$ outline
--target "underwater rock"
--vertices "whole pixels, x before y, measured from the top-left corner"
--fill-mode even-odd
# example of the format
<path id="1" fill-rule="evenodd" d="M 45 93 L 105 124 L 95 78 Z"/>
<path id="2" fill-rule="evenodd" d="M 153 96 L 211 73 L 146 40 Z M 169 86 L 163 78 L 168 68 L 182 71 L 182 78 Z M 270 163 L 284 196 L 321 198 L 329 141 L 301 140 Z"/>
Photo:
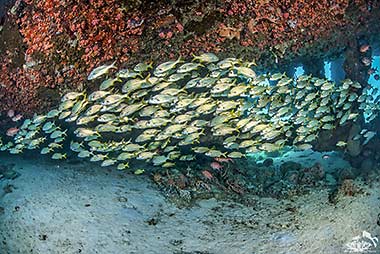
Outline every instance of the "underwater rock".
<path id="1" fill-rule="evenodd" d="M 347 143 L 347 151 L 348 151 L 350 156 L 354 157 L 358 156 L 361 152 L 361 147 L 360 140 L 348 140 Z"/>
<path id="2" fill-rule="evenodd" d="M 362 155 L 367 158 L 369 157 L 373 157 L 373 151 L 369 149 L 365 149 L 364 151 L 363 149 Z"/>
<path id="3" fill-rule="evenodd" d="M 12 169 L 15 165 L 13 164 L 9 164 L 11 165 L 0 165 L 0 176 L 3 176 L 1 178 L 10 179 L 8 180 L 13 180 L 19 176 L 21 174 L 16 171 Z"/>
<path id="4" fill-rule="evenodd" d="M 310 172 L 303 172 L 301 176 L 299 178 L 299 183 L 303 185 L 312 185 L 316 182 L 315 181 L 313 174 Z"/>
<path id="5" fill-rule="evenodd" d="M 263 176 L 264 174 L 267 179 L 274 178 L 276 177 L 276 171 L 274 167 L 264 167 L 263 172 Z"/>
<path id="6" fill-rule="evenodd" d="M 361 190 L 357 187 L 352 179 L 345 179 L 341 184 L 339 188 L 339 194 L 343 195 L 344 196 L 354 196 L 354 195 L 359 193 L 360 191 Z"/>
<path id="7" fill-rule="evenodd" d="M 295 184 L 293 184 L 284 180 L 281 180 L 266 186 L 261 194 L 264 196 L 267 196 L 275 198 L 287 198 L 292 196 L 297 195 L 303 192 L 303 190 L 302 186 Z"/>
<path id="8" fill-rule="evenodd" d="M 280 171 L 283 176 L 289 171 L 299 171 L 302 167 L 303 166 L 299 163 L 292 161 L 287 161 L 283 163 L 282 163 L 280 167 Z"/>
<path id="9" fill-rule="evenodd" d="M 301 174 L 297 171 L 293 170 L 289 171 L 287 171 L 284 176 L 284 180 L 285 180 L 293 184 L 297 184 L 299 180 L 299 175 Z"/>
<path id="10" fill-rule="evenodd" d="M 300 174 L 299 181 L 300 184 L 305 184 L 309 185 L 314 184 L 318 181 L 322 180 L 324 178 L 325 174 L 324 168 L 323 168 L 321 164 L 317 163 L 315 165 L 309 168 L 305 168 L 300 170 Z"/>
<path id="11" fill-rule="evenodd" d="M 349 157 L 349 161 L 351 166 L 354 168 L 355 168 L 359 169 L 362 162 L 362 161 L 366 159 L 366 157 L 361 154 L 355 157 Z"/>
<path id="12" fill-rule="evenodd" d="M 269 185 L 279 180 L 278 176 L 276 175 L 276 171 L 274 167 L 268 167 L 260 166 L 256 168 L 254 174 L 251 174 L 255 179 L 256 182 L 262 185 Z"/>
<path id="13" fill-rule="evenodd" d="M 326 176 L 326 184 L 329 186 L 336 186 L 337 182 L 335 178 L 332 174 L 327 173 Z"/>
<path id="14" fill-rule="evenodd" d="M 363 160 L 360 166 L 360 174 L 366 174 L 373 170 L 375 168 L 376 162 L 370 158 L 367 158 Z"/>
<path id="15" fill-rule="evenodd" d="M 6 195 L 10 193 L 12 193 L 15 188 L 15 186 L 11 184 L 10 185 L 11 180 L 3 180 L 5 181 L 0 181 L 0 199 L 4 197 Z"/>
<path id="16" fill-rule="evenodd" d="M 273 162 L 274 162 L 272 158 L 268 158 L 264 160 L 263 165 L 263 166 L 268 167 L 273 166 Z"/>
<path id="17" fill-rule="evenodd" d="M 344 168 L 339 171 L 338 176 L 339 182 L 342 182 L 347 179 L 353 179 L 355 178 L 355 174 L 352 168 Z"/>
<path id="18" fill-rule="evenodd" d="M 15 187 L 11 184 L 6 184 L 3 188 L 4 194 L 12 193 L 14 188 Z"/>
<path id="19" fill-rule="evenodd" d="M 324 178 L 325 176 L 325 170 L 321 164 L 319 163 L 315 163 L 315 164 L 311 169 L 311 171 L 314 175 L 315 179 L 320 180 Z"/>

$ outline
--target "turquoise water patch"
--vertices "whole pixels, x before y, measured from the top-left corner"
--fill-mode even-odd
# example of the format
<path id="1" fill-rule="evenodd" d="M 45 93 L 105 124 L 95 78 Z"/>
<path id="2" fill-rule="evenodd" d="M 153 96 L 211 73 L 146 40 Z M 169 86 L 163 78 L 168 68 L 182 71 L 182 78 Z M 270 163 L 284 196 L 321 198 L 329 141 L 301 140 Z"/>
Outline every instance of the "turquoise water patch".
<path id="1" fill-rule="evenodd" d="M 302 66 L 298 66 L 295 68 L 294 79 L 298 79 L 297 78 L 305 73 L 303 66 L 301 65 Z"/>
<path id="2" fill-rule="evenodd" d="M 332 62 L 329 62 L 325 61 L 324 64 L 324 68 L 325 78 L 331 81 L 332 79 L 331 63 Z"/>
<path id="3" fill-rule="evenodd" d="M 373 77 L 379 72 L 374 72 L 376 73 L 371 74 L 368 80 L 369 85 L 370 84 L 372 88 L 379 88 L 380 86 L 380 80 L 377 80 Z M 379 70 L 380 68 L 380 56 L 372 56 L 373 60 L 372 63 L 371 68 Z M 377 96 L 380 93 L 376 93 Z M 370 91 L 372 91 L 371 89 Z"/>

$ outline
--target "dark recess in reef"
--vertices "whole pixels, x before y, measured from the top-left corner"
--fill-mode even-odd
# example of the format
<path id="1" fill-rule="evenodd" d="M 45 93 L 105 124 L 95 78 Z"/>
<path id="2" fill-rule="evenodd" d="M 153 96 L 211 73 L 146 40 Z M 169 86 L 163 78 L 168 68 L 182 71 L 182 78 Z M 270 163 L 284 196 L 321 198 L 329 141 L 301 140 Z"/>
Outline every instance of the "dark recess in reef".
<path id="1" fill-rule="evenodd" d="M 5 20 L 5 17 L 6 13 L 10 6 L 12 6 L 12 4 L 16 1 L 12 0 L 0 0 L 0 25 L 3 25 Z"/>

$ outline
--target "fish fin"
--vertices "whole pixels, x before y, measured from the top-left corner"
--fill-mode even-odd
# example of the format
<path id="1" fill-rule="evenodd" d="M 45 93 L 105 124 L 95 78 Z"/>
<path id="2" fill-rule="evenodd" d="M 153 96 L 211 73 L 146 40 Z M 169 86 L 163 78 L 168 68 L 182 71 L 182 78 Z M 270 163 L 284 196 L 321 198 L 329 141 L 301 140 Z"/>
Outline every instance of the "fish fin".
<path id="1" fill-rule="evenodd" d="M 180 55 L 176 61 L 176 63 L 180 63 L 184 62 L 185 59 Z"/>
<path id="2" fill-rule="evenodd" d="M 115 65 L 117 61 L 116 59 L 111 65 L 110 68 L 117 69 L 119 68 L 115 66 L 117 65 Z"/>
<path id="3" fill-rule="evenodd" d="M 149 60 L 147 65 L 148 67 L 148 69 L 153 69 L 154 60 L 153 62 L 153 60 Z"/>
<path id="4" fill-rule="evenodd" d="M 151 76 L 151 75 L 150 71 L 147 76 L 146 76 L 144 80 L 150 83 L 148 80 Z"/>
<path id="5" fill-rule="evenodd" d="M 199 139 L 195 139 L 192 143 L 193 144 L 197 143 L 198 145 L 200 143 Z"/>
<path id="6" fill-rule="evenodd" d="M 150 104 L 146 101 L 145 101 L 144 97 L 141 101 L 141 102 L 143 105 L 147 105 Z"/>

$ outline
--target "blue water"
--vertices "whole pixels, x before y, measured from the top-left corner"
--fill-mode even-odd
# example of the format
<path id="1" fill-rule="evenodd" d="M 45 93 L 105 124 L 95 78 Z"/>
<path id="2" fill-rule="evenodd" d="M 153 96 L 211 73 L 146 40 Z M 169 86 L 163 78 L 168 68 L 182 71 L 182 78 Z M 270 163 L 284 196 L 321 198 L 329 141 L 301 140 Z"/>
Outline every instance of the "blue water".
<path id="1" fill-rule="evenodd" d="M 327 80 L 333 81 L 338 83 L 342 80 L 346 78 L 345 75 L 346 75 L 343 69 L 343 66 L 344 58 L 340 58 L 333 61 L 324 61 L 324 78 L 329 79 Z M 298 65 L 300 66 L 295 67 L 294 75 L 294 79 L 306 73 L 305 72 L 303 66 L 304 65 Z"/>
<path id="2" fill-rule="evenodd" d="M 373 88 L 378 87 L 376 88 L 380 88 L 380 80 L 377 80 L 373 77 L 377 74 L 375 73 L 380 74 L 377 72 L 373 73 L 375 74 L 371 74 L 368 80 L 368 82 Z M 371 67 L 372 68 L 379 70 L 380 70 L 380 56 L 372 56 L 373 59 Z"/>

